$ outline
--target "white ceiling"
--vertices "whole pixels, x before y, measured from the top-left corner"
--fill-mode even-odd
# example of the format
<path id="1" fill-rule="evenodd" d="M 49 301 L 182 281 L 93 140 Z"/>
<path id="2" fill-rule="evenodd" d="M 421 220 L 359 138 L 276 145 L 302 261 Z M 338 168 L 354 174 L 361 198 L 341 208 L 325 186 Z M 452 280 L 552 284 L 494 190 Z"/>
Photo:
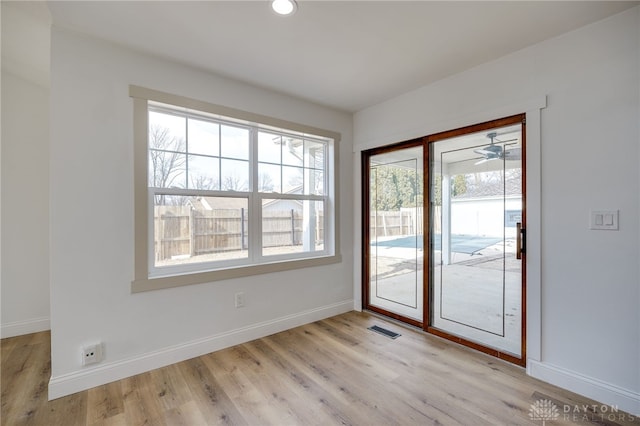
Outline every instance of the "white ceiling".
<path id="1" fill-rule="evenodd" d="M 90 1 L 48 1 L 53 24 L 111 41 L 242 81 L 349 112 L 355 112 L 390 98 L 619 12 L 639 3 L 604 1 L 535 2 L 521 1 L 504 2 L 364 1 L 299 1 L 298 11 L 290 17 L 277 16 L 270 10 L 268 0 L 256 1 L 142 1 L 138 2 Z"/>

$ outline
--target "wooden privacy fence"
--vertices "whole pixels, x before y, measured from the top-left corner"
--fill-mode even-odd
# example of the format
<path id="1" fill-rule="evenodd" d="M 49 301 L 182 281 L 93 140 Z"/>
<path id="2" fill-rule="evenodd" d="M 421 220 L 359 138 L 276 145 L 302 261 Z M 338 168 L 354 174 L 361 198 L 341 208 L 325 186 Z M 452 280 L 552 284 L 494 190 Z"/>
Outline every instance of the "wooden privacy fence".
<path id="1" fill-rule="evenodd" d="M 154 224 L 154 238 L 156 261 L 170 259 L 183 256 L 189 257 L 212 253 L 243 250 L 248 249 L 248 213 L 246 209 L 230 209 L 196 210 L 186 206 L 158 206 L 155 211 Z M 272 247 L 303 245 L 303 213 L 294 209 L 268 211 L 264 213 L 262 223 L 262 247 Z M 323 231 L 323 217 L 320 213 L 316 218 L 316 230 L 315 241 L 322 240 Z"/>
<path id="2" fill-rule="evenodd" d="M 370 235 L 379 237 L 413 235 L 424 235 L 423 224 L 423 210 L 422 206 L 417 208 L 402 208 L 396 211 L 372 211 L 370 218 Z M 440 233 L 440 214 L 441 206 L 435 206 L 434 211 L 433 232 Z"/>

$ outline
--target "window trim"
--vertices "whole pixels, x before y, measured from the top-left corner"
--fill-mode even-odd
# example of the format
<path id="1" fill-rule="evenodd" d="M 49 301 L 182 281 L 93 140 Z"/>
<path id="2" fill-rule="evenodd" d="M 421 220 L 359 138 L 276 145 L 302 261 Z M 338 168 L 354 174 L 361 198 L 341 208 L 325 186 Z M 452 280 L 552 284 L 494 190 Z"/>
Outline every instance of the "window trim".
<path id="1" fill-rule="evenodd" d="M 130 285 L 132 293 L 189 285 L 317 266 L 322 266 L 341 262 L 339 214 L 339 144 L 341 137 L 339 133 L 209 103 L 138 86 L 130 85 L 129 96 L 133 99 L 134 163 L 134 278 Z M 184 272 L 174 275 L 150 277 L 149 250 L 150 244 L 149 239 L 152 232 L 150 217 L 150 202 L 148 182 L 148 105 L 149 101 L 157 102 L 221 116 L 222 119 L 230 118 L 257 124 L 276 129 L 283 129 L 332 139 L 333 143 L 328 145 L 328 157 L 334 161 L 328 161 L 326 173 L 328 185 L 326 189 L 328 194 L 325 210 L 332 213 L 327 221 L 327 231 L 332 237 L 331 247 L 325 248 L 325 253 L 319 255 L 292 259 L 275 258 L 271 261 L 264 261 L 258 264 L 225 267 L 213 270 L 193 272 Z"/>

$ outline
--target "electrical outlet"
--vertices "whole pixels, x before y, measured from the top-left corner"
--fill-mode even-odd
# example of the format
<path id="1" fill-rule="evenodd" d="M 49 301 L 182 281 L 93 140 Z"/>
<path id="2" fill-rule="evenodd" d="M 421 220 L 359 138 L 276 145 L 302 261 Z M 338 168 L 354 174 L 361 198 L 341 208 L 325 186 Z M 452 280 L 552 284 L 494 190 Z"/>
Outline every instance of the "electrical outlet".
<path id="1" fill-rule="evenodd" d="M 242 292 L 240 292 L 235 294 L 235 307 L 238 308 L 243 307 L 245 306 L 244 293 Z"/>
<path id="2" fill-rule="evenodd" d="M 82 349 L 82 365 L 89 365 L 93 364 L 98 363 L 102 360 L 102 344 L 100 343 L 84 346 Z"/>

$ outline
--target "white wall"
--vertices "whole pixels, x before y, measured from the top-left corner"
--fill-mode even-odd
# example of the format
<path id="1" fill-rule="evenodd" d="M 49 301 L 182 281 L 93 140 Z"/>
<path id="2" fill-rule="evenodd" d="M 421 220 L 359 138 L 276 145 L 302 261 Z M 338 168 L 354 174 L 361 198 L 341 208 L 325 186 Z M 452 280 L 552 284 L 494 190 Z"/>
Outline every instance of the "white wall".
<path id="1" fill-rule="evenodd" d="M 352 119 L 349 115 L 138 53 L 93 39 L 54 28 L 52 32 L 51 63 L 51 289 L 52 375 L 48 397 L 53 398 L 325 317 L 351 310 L 353 306 L 352 276 L 353 244 L 350 232 L 341 238 L 342 263 L 333 265 L 135 294 L 131 294 L 130 285 L 133 275 L 133 155 L 132 101 L 128 95 L 128 86 L 132 84 L 342 133 L 340 145 L 340 218 L 343 229 L 351 230 L 353 198 L 350 169 L 352 162 Z M 94 340 L 105 344 L 105 360 L 94 367 L 81 367 L 80 347 Z M 245 292 L 245 308 L 234 309 L 234 292 Z"/>
<path id="2" fill-rule="evenodd" d="M 2 141 L 1 186 L 2 202 L 1 226 L 2 232 L 1 245 L 2 257 L 1 280 L 2 284 L 1 303 L 1 337 L 9 337 L 49 329 L 49 237 L 48 214 L 49 210 L 48 165 L 48 115 L 48 89 L 2 69 Z"/>
<path id="3" fill-rule="evenodd" d="M 634 413 L 640 414 L 640 272 L 637 265 L 640 254 L 640 183 L 639 152 L 640 8 L 636 7 L 623 13 L 395 98 L 357 113 L 354 119 L 354 142 L 356 151 L 492 119 L 514 113 L 527 112 L 529 213 L 529 233 L 532 251 L 529 256 L 528 372 L 535 376 Z M 620 231 L 588 230 L 589 209 L 620 210 Z M 540 112 L 536 106 L 545 104 L 545 95 L 547 107 Z M 356 190 L 359 186 L 357 171 L 354 177 Z M 360 168 L 357 155 L 353 166 Z"/>
<path id="4" fill-rule="evenodd" d="M 49 64 L 50 17 L 45 3 L 25 2 L 2 2 L 0 6 L 1 12 L 2 52 L 1 95 L 1 197 L 0 242 L 2 257 L 0 280 L 1 291 L 0 336 L 7 337 L 49 329 L 49 230 L 48 217 L 49 195 L 48 185 L 49 95 Z"/>

